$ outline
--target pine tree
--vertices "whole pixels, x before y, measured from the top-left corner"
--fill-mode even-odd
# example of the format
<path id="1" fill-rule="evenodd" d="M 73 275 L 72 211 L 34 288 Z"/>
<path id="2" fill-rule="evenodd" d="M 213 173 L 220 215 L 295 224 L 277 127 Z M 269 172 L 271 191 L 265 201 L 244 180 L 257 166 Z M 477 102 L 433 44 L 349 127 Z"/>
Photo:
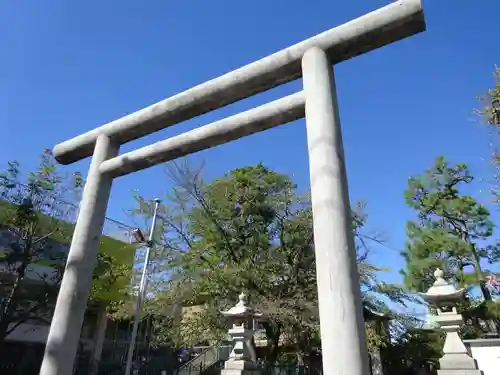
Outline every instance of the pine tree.
<path id="1" fill-rule="evenodd" d="M 497 141 L 500 128 L 500 68 L 497 67 L 494 73 L 495 85 L 492 89 L 488 90 L 486 94 L 479 99 L 483 107 L 477 112 L 484 120 L 492 134 L 492 143 L 494 147 L 492 158 L 493 163 L 496 169 L 496 173 L 494 177 L 495 185 L 493 188 L 493 193 L 498 204 L 500 201 L 500 152 L 498 148 L 498 141 Z"/>
<path id="2" fill-rule="evenodd" d="M 448 279 L 461 286 L 479 286 L 481 294 L 475 305 L 472 294 L 468 312 L 487 320 L 497 316 L 497 305 L 492 302 L 492 291 L 488 286 L 486 281 L 491 272 L 485 267 L 498 261 L 498 250 L 496 246 L 486 245 L 491 239 L 494 227 L 488 209 L 476 201 L 472 196 L 464 194 L 459 190 L 472 182 L 473 178 L 467 166 L 461 163 L 451 167 L 443 156 L 436 159 L 433 167 L 423 174 L 410 178 L 405 195 L 406 203 L 417 212 L 417 220 L 407 222 L 408 241 L 402 255 L 406 261 L 405 282 L 410 289 L 424 293 L 432 284 L 434 270 L 439 267 L 445 271 Z M 469 310 L 476 305 L 475 309 Z"/>

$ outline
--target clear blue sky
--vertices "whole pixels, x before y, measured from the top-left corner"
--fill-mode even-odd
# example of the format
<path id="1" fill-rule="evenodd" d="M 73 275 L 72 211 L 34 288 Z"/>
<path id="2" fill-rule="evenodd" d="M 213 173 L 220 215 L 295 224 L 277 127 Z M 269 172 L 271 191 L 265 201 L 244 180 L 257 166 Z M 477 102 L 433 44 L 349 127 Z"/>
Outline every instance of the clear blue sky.
<path id="1" fill-rule="evenodd" d="M 0 4 L 0 41 L 3 53 L 0 62 L 0 121 L 3 136 L 0 140 L 0 161 L 16 159 L 28 170 L 36 167 L 41 151 L 74 136 L 283 48 L 384 5 L 390 1 L 327 1 L 257 0 L 251 1 L 195 0 L 103 1 L 25 0 Z M 477 106 L 476 97 L 493 84 L 492 73 L 495 63 L 500 64 L 498 5 L 493 1 L 428 1 L 424 2 L 428 28 L 427 32 L 338 65 L 336 69 L 352 200 L 367 199 L 372 228 L 387 232 L 392 247 L 400 248 L 404 241 L 404 224 L 411 214 L 403 202 L 403 193 L 408 177 L 425 169 L 442 152 L 452 160 L 468 162 L 475 174 L 488 180 L 488 137 L 476 122 L 472 110 Z M 308 188 L 308 167 L 304 121 L 298 122 L 201 153 L 209 177 L 215 177 L 230 169 L 259 162 L 294 177 L 302 190 Z M 114 186 L 108 215 L 119 220 L 128 220 L 123 210 L 131 207 L 130 189 L 136 188 L 146 196 L 159 195 L 169 189 L 161 166 L 117 180 Z M 124 152 L 298 90 L 301 82 L 297 82 L 124 146 Z M 381 248 L 373 255 L 377 263 L 397 270 L 402 264 L 396 251 Z M 87 171 L 88 160 L 64 169 Z M 486 201 L 489 196 L 477 186 L 473 192 Z"/>

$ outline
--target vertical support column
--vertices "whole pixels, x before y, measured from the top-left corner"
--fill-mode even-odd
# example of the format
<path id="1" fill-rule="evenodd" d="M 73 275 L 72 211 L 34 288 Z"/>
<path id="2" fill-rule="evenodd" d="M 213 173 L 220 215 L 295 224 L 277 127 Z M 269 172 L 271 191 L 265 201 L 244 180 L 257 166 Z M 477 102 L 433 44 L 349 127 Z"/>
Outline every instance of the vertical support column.
<path id="1" fill-rule="evenodd" d="M 93 361 L 99 362 L 101 359 L 102 352 L 106 336 L 106 332 L 108 323 L 107 308 L 106 304 L 103 303 L 99 305 L 98 310 L 96 329 L 94 336 Z"/>
<path id="2" fill-rule="evenodd" d="M 306 97 L 305 107 L 309 157 L 317 278 L 324 375 L 366 375 L 370 374 L 361 301 L 360 288 L 353 234 L 345 164 L 336 91 L 332 65 L 324 51 L 315 47 L 306 52 L 302 60 L 303 84 Z"/>
<path id="3" fill-rule="evenodd" d="M 119 148 L 106 135 L 100 135 L 97 139 L 84 190 L 81 207 L 75 228 L 67 261 L 47 341 L 43 360 L 40 371 L 40 375 L 71 375 L 73 371 L 73 366 L 78 347 L 81 329 L 89 295 L 96 258 L 112 183 L 112 178 L 100 173 L 99 168 L 102 162 L 117 155 Z"/>

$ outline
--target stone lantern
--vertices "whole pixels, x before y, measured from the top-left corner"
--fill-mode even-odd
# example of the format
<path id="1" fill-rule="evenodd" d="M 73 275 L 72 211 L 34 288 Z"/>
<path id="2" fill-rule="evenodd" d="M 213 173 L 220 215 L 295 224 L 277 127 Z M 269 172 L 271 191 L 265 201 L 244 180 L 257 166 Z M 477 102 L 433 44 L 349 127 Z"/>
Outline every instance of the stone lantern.
<path id="1" fill-rule="evenodd" d="M 225 363 L 224 369 L 222 371 L 221 375 L 256 375 L 261 373 L 257 370 L 256 355 L 252 341 L 254 333 L 254 322 L 255 318 L 261 318 L 262 314 L 255 312 L 252 308 L 247 305 L 247 295 L 242 292 L 239 296 L 239 302 L 233 307 L 227 311 L 222 313 L 228 320 L 230 327 L 228 332 L 231 337 L 233 347 L 228 359 Z"/>
<path id="2" fill-rule="evenodd" d="M 422 298 L 431 305 L 437 308 L 438 315 L 434 317 L 433 322 L 446 333 L 445 343 L 443 349 L 444 356 L 439 360 L 440 366 L 439 375 L 481 375 L 482 373 L 478 368 L 475 360 L 469 355 L 467 350 L 458 333 L 463 323 L 462 315 L 457 312 L 456 306 L 464 297 L 466 292 L 466 288 L 457 289 L 443 278 L 444 272 L 438 268 L 434 273 L 435 281 L 431 288 L 427 292 L 421 294 Z"/>

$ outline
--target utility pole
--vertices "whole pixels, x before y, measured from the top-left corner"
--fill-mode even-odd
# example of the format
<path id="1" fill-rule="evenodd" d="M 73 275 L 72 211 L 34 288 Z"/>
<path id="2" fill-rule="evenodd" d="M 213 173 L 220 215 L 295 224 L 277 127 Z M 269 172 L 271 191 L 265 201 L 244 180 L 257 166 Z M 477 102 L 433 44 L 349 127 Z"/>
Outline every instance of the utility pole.
<path id="1" fill-rule="evenodd" d="M 145 296 L 147 282 L 148 268 L 150 255 L 154 242 L 154 233 L 158 211 L 161 200 L 159 199 L 154 199 L 155 204 L 149 238 L 145 241 L 139 229 L 134 233 L 139 235 L 139 240 L 147 245 L 143 269 L 140 284 L 140 289 L 136 299 L 135 313 L 132 332 L 129 346 L 127 356 L 125 375 L 130 375 L 132 364 L 135 347 L 143 300 Z"/>

